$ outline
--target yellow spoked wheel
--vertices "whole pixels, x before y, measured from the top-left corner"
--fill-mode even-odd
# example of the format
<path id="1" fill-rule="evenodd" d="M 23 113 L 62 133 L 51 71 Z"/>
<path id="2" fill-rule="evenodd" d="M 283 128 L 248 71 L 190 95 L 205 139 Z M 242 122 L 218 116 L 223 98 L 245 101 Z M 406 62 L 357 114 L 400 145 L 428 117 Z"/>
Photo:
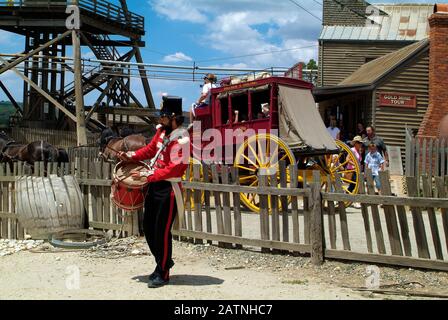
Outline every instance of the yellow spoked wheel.
<path id="1" fill-rule="evenodd" d="M 334 191 L 334 186 L 336 174 L 339 174 L 343 191 L 348 194 L 357 194 L 359 190 L 361 169 L 359 163 L 351 149 L 344 143 L 336 139 L 336 143 L 339 149 L 339 154 L 325 155 L 325 168 L 320 168 L 325 174 L 330 176 L 331 185 L 328 185 L 327 176 L 323 176 L 322 187 L 327 192 Z M 344 203 L 347 207 L 351 205 L 351 202 Z"/>
<path id="2" fill-rule="evenodd" d="M 284 141 L 274 135 L 266 134 L 259 134 L 250 137 L 239 147 L 233 165 L 239 169 L 239 179 L 240 185 L 256 187 L 259 185 L 258 173 L 262 170 L 268 169 L 271 174 L 277 173 L 277 185 L 280 186 L 279 182 L 280 178 L 279 165 L 280 161 L 285 161 L 287 166 L 296 162 L 294 155 Z M 258 194 L 254 193 L 241 193 L 241 200 L 244 205 L 252 211 L 258 213 L 260 212 L 260 198 Z M 271 200 L 269 197 L 268 203 L 269 213 L 272 207 Z M 290 185 L 290 178 L 288 174 L 287 179 L 287 184 Z M 271 184 L 271 177 L 268 175 L 268 183 Z M 278 203 L 278 207 L 281 208 L 280 197 Z M 290 202 L 288 198 L 288 203 Z"/>
<path id="3" fill-rule="evenodd" d="M 192 211 L 195 207 L 194 190 L 190 190 L 188 193 L 186 188 L 183 191 L 184 207 L 187 208 L 187 203 L 190 202 L 191 208 Z M 201 164 L 199 160 L 192 158 L 194 157 L 190 157 L 190 164 L 187 170 L 189 171 L 189 180 L 187 181 L 194 182 L 193 165 Z M 202 191 L 201 194 L 201 203 L 204 203 L 205 199 L 204 191 Z M 203 174 L 203 168 L 201 165 L 200 170 L 200 174 L 201 180 L 202 182 Z M 185 181 L 187 180 L 187 172 L 183 175 L 182 180 Z"/>

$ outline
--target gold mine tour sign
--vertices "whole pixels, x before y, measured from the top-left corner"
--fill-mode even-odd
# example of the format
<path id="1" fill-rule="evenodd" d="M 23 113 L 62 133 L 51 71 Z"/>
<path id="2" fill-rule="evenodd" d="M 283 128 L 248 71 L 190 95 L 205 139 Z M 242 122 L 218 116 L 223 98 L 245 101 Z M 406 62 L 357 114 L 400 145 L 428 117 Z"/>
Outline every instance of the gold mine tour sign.
<path id="1" fill-rule="evenodd" d="M 416 95 L 414 94 L 401 93 L 391 92 L 382 92 L 380 93 L 379 94 L 379 106 L 388 107 L 395 107 L 408 108 L 413 109 L 417 107 L 417 102 Z"/>

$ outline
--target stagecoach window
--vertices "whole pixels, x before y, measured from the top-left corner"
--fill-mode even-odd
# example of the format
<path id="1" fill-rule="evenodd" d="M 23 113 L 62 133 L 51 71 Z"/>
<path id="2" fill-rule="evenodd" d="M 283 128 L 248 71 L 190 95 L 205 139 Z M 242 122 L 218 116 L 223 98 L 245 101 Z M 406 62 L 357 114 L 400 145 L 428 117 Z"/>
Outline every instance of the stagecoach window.
<path id="1" fill-rule="evenodd" d="M 265 87 L 261 90 L 253 91 L 251 92 L 252 112 L 252 119 L 261 119 L 266 118 L 270 115 L 269 114 L 266 110 L 267 105 L 271 104 L 270 103 L 270 89 L 269 87 Z M 265 111 L 264 113 L 261 106 L 265 106 Z M 270 105 L 269 108 L 270 110 Z"/>
<path id="2" fill-rule="evenodd" d="M 225 124 L 227 123 L 229 119 L 228 106 L 228 102 L 227 93 L 224 98 L 219 99 L 221 112 L 221 124 Z"/>
<path id="3" fill-rule="evenodd" d="M 232 117 L 234 117 L 233 123 L 234 122 L 238 122 L 247 121 L 249 120 L 248 113 L 249 108 L 248 107 L 248 96 L 247 91 L 246 89 L 243 93 L 236 95 L 232 94 L 231 98 L 232 108 Z M 238 119 L 235 118 L 235 113 L 233 113 L 237 110 L 239 112 L 238 117 Z"/>

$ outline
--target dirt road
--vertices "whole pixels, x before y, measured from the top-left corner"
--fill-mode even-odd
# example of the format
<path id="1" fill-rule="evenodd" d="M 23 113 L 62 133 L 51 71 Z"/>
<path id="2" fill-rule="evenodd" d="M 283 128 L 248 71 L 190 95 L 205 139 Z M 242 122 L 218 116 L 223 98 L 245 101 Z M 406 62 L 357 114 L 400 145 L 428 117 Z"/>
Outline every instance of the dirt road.
<path id="1" fill-rule="evenodd" d="M 263 254 L 249 250 L 229 250 L 207 245 L 193 245 L 188 243 L 174 242 L 174 259 L 176 264 L 172 273 L 170 285 L 157 289 L 148 289 L 146 283 L 148 274 L 154 269 L 153 258 L 146 253 L 113 259 L 98 256 L 98 251 L 34 253 L 27 251 L 0 258 L 0 299 L 194 299 L 331 299 L 403 299 L 403 296 L 393 296 L 373 295 L 344 288 L 344 286 L 361 287 L 365 285 L 365 273 L 366 265 L 329 262 L 318 268 L 311 266 L 309 258 L 286 255 Z M 422 284 L 426 290 L 439 291 L 447 287 L 448 279 L 446 273 L 425 272 L 403 269 L 386 269 L 381 269 L 384 283 L 403 283 L 411 281 Z M 143 239 L 138 239 L 134 245 L 141 249 L 145 247 Z M 79 282 L 77 275 L 79 270 Z"/>

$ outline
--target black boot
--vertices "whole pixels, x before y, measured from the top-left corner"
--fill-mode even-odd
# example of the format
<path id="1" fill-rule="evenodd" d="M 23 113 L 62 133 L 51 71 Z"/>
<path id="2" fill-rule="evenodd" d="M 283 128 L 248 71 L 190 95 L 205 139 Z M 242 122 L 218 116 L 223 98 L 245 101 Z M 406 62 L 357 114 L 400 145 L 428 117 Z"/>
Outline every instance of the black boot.
<path id="1" fill-rule="evenodd" d="M 157 273 L 153 279 L 148 282 L 148 288 L 156 288 L 161 287 L 169 283 L 169 279 L 165 280 L 162 277 L 162 276 Z"/>
<path id="2" fill-rule="evenodd" d="M 158 269 L 157 266 L 156 267 L 152 274 L 149 275 L 149 279 L 150 281 L 154 279 L 155 279 L 156 276 L 159 275 Z M 173 260 L 171 260 L 168 265 L 168 268 L 171 269 L 175 264 Z"/>

